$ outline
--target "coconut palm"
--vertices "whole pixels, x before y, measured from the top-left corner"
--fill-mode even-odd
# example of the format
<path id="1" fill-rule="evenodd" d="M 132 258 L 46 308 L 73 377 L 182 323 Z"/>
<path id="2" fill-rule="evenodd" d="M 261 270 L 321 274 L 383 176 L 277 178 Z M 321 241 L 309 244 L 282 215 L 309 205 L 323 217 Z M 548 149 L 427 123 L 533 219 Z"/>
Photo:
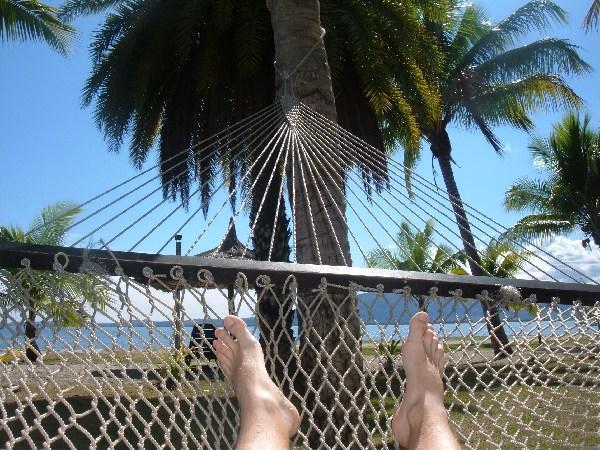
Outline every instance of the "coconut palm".
<path id="1" fill-rule="evenodd" d="M 514 244 L 501 239 L 491 239 L 484 249 L 480 250 L 482 265 L 486 272 L 491 276 L 501 278 L 512 278 L 521 270 L 525 261 L 524 253 L 515 249 Z"/>
<path id="2" fill-rule="evenodd" d="M 597 29 L 598 23 L 598 18 L 600 15 L 600 0 L 594 0 L 588 11 L 584 20 L 584 27 L 586 32 L 591 30 L 593 28 Z"/>
<path id="3" fill-rule="evenodd" d="M 67 54 L 76 31 L 71 26 L 63 22 L 58 16 L 58 10 L 37 0 L 0 0 L 0 42 L 12 40 L 21 41 L 29 40 L 44 41 L 55 50 L 62 54 Z"/>
<path id="4" fill-rule="evenodd" d="M 424 138 L 428 141 L 432 154 L 438 161 L 451 203 L 472 275 L 485 275 L 453 172 L 453 156 L 448 127 L 453 124 L 481 132 L 497 154 L 502 154 L 502 144 L 492 129 L 497 126 L 508 125 L 527 131 L 532 130 L 533 122 L 530 116 L 535 111 L 577 106 L 582 102 L 560 75 L 585 73 L 591 69 L 578 55 L 577 47 L 562 39 L 547 38 L 518 46 L 518 40 L 533 30 L 547 30 L 552 22 L 566 22 L 566 13 L 554 3 L 544 0 L 535 0 L 529 2 L 495 25 L 490 23 L 481 9 L 471 5 L 459 10 L 450 10 L 446 21 L 425 20 L 431 34 L 438 43 L 445 57 L 444 70 L 432 73 L 443 103 L 438 117 L 433 121 L 420 121 Z M 490 329 L 506 347 L 509 341 L 499 322 Z M 418 153 L 407 159 L 415 162 L 418 158 Z"/>
<path id="5" fill-rule="evenodd" d="M 25 351 L 26 357 L 34 363 L 41 354 L 37 342 L 38 330 L 35 319 L 40 315 L 43 319 L 52 321 L 60 327 L 82 326 L 88 318 L 83 306 L 86 301 L 102 308 L 109 300 L 108 291 L 91 275 L 62 273 L 47 271 L 29 271 L 25 269 L 2 269 L 12 273 L 14 282 L 5 281 L 4 291 L 0 295 L 0 301 L 7 310 L 21 310 L 26 314 L 25 325 L 25 335 L 27 339 Z M 80 211 L 76 205 L 66 202 L 62 202 L 46 206 L 27 230 L 12 226 L 0 226 L 0 241 L 28 244 L 37 244 L 62 246 L 66 231 Z M 54 299 L 52 294 L 60 292 L 60 303 Z"/>
<path id="6" fill-rule="evenodd" d="M 570 113 L 554 126 L 552 133 L 547 139 L 536 137 L 529 146 L 538 167 L 543 171 L 545 177 L 538 179 L 523 178 L 519 180 L 508 189 L 505 198 L 505 207 L 510 211 L 532 211 L 507 232 L 513 237 L 529 239 L 546 239 L 552 236 L 568 234 L 578 229 L 586 236 L 581 242 L 585 248 L 592 242 L 600 247 L 600 130 L 590 127 L 590 117 L 586 114 L 582 121 L 577 113 Z"/>
<path id="7" fill-rule="evenodd" d="M 380 248 L 367 253 L 367 266 L 392 270 L 401 270 L 434 273 L 451 273 L 460 268 L 465 259 L 463 254 L 453 252 L 451 248 L 443 244 L 437 244 L 433 241 L 434 221 L 429 219 L 422 230 L 418 230 L 405 221 L 401 222 L 401 229 L 397 234 L 395 242 L 397 246 L 395 250 Z M 417 296 L 419 307 L 423 309 L 425 300 L 423 296 Z"/>
<path id="8" fill-rule="evenodd" d="M 432 117 L 438 101 L 426 77 L 436 63 L 436 49 L 430 39 L 422 39 L 424 28 L 418 19 L 419 4 L 438 2 L 339 0 L 308 1 L 270 0 L 185 0 L 175 9 L 167 2 L 155 0 L 68 0 L 64 6 L 65 17 L 98 12 L 113 7 L 92 43 L 93 69 L 84 89 L 84 105 L 94 103 L 97 121 L 113 150 L 119 150 L 127 136 L 131 136 L 129 150 L 133 164 L 140 166 L 156 146 L 161 160 L 170 162 L 162 167 L 164 195 L 188 202 L 191 182 L 197 181 L 207 187 L 201 191 L 201 201 L 207 207 L 214 170 L 227 156 L 227 148 L 208 149 L 201 153 L 191 151 L 195 143 L 275 100 L 282 84 L 280 74 L 291 71 L 319 40 L 322 24 L 327 30 L 327 53 L 320 43 L 296 72 L 293 82 L 298 99 L 327 117 L 336 121 L 383 151 L 384 139 L 380 126 L 385 116 L 387 142 L 399 141 L 408 147 L 417 147 L 420 135 L 415 116 Z M 325 205 L 337 228 L 343 255 L 338 253 L 322 210 L 314 216 L 315 235 L 322 251 L 320 261 L 314 251 L 305 205 L 317 197 L 311 188 L 306 196 L 301 191 L 296 203 L 297 260 L 301 263 L 350 264 L 346 227 L 329 203 Z M 315 314 L 314 332 L 322 336 L 330 333 L 335 319 L 331 314 Z M 338 437 L 334 427 L 328 427 L 326 442 L 349 442 L 353 431 L 343 426 Z M 341 365 L 337 373 L 347 373 L 348 392 L 359 392 L 361 383 Z M 257 227 L 253 238 L 255 247 L 265 248 L 260 240 L 273 234 L 273 229 Z M 263 205 L 262 214 L 273 219 L 279 197 L 274 194 L 270 203 Z M 342 410 L 336 407 L 333 417 L 336 424 L 349 423 Z M 320 405 L 335 404 L 333 393 L 322 391 Z M 288 232 L 275 235 L 285 250 Z M 361 407 L 351 413 L 350 423 L 358 423 Z M 182 176 L 174 176 L 173 165 L 186 169 Z M 359 328 L 357 320 L 348 322 L 354 336 Z M 329 412 L 322 408 L 315 415 L 327 419 Z M 337 358 L 342 365 L 351 365 L 351 359 Z M 201 169 L 194 165 L 201 157 L 206 163 Z M 260 179 L 253 194 L 262 195 Z M 354 308 L 348 302 L 347 311 L 353 316 Z M 382 180 L 383 174 L 373 174 L 375 181 Z M 306 357 L 316 366 L 316 355 Z M 333 352 L 333 338 L 328 341 Z M 280 255 L 289 255 L 289 248 Z"/>
<path id="9" fill-rule="evenodd" d="M 161 162 L 186 150 L 162 169 L 165 195 L 188 201 L 190 185 L 197 173 L 202 184 L 213 177 L 214 170 L 198 171 L 194 162 L 206 156 L 204 168 L 216 168 L 220 154 L 211 148 L 191 159 L 193 144 L 223 129 L 228 125 L 274 102 L 276 98 L 275 42 L 272 31 L 272 16 L 264 0 L 186 0 L 177 8 L 158 0 L 67 0 L 62 9 L 62 17 L 69 19 L 80 14 L 94 14 L 112 8 L 91 44 L 92 72 L 83 89 L 83 105 L 95 104 L 96 120 L 113 151 L 120 149 L 128 136 L 131 161 L 137 167 L 141 166 L 153 149 L 157 147 Z M 378 0 L 374 2 L 331 0 L 315 1 L 309 7 L 321 13 L 322 23 L 328 32 L 326 40 L 340 124 L 378 148 L 383 148 L 385 141 L 378 125 L 385 116 L 388 131 L 393 130 L 393 138 L 413 147 L 418 145 L 420 133 L 414 115 L 432 116 L 438 102 L 425 77 L 435 63 L 435 48 L 432 42 L 419 38 L 425 29 L 417 18 L 417 4 L 434 2 L 393 2 Z M 319 37 L 304 33 L 308 47 L 301 46 L 302 58 Z M 204 206 L 211 192 L 209 183 L 201 193 Z M 175 166 L 188 169 L 178 178 L 169 167 Z M 394 40 L 401 28 L 406 34 L 406 41 Z M 279 10 L 281 1 L 270 1 L 271 10 Z M 279 58 L 277 68 L 281 71 L 284 64 Z"/>
<path id="10" fill-rule="evenodd" d="M 422 230 L 418 230 L 405 221 L 401 222 L 401 230 L 397 234 L 395 241 L 398 247 L 394 250 L 380 248 L 367 253 L 367 266 L 392 270 L 401 270 L 434 273 L 448 273 L 455 269 L 464 258 L 462 254 L 453 252 L 451 248 L 443 244 L 437 244 L 433 241 L 434 227 L 434 221 L 429 219 Z"/>

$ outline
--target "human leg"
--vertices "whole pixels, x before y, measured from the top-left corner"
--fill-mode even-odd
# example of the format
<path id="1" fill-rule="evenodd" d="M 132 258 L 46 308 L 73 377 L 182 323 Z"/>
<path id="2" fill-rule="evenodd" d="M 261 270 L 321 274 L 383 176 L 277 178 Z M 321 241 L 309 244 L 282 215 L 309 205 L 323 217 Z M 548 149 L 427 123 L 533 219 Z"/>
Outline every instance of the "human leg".
<path id="1" fill-rule="evenodd" d="M 224 327 L 216 330 L 215 352 L 220 366 L 232 385 L 240 407 L 240 430 L 236 446 L 237 450 L 277 450 L 289 448 L 289 439 L 297 432 L 299 425 L 299 415 L 296 409 L 269 378 L 260 345 L 242 320 L 234 316 L 227 316 L 224 321 Z"/>
<path id="2" fill-rule="evenodd" d="M 399 407 L 392 420 L 392 429 L 396 440 L 399 445 L 409 449 L 459 449 L 460 447 L 449 425 L 448 416 L 443 403 L 443 385 L 441 377 L 444 367 L 444 352 L 430 324 L 428 324 L 429 316 L 424 312 L 419 312 L 410 320 L 409 334 L 402 348 L 403 365 L 406 373 L 406 385 L 405 394 Z"/>

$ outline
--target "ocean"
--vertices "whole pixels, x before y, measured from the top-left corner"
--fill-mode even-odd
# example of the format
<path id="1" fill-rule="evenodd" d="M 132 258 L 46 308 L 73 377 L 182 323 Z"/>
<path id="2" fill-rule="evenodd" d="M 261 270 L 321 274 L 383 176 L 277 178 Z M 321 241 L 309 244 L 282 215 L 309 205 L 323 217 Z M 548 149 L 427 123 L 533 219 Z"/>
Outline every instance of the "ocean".
<path id="1" fill-rule="evenodd" d="M 40 329 L 38 344 L 43 351 L 52 350 L 87 350 L 93 348 L 97 350 L 124 349 L 136 350 L 150 348 L 168 347 L 172 345 L 173 327 L 162 322 L 157 325 L 130 325 L 118 326 L 114 324 L 97 324 L 94 328 L 88 325 L 81 328 L 69 328 L 57 329 L 50 324 Z M 576 320 L 569 320 L 563 322 L 549 321 L 505 322 L 505 330 L 511 336 L 530 337 L 573 334 L 598 332 L 597 328 L 584 326 L 583 322 Z M 433 325 L 441 338 L 478 337 L 484 337 L 488 335 L 484 321 L 479 321 L 473 324 L 467 323 L 446 323 Z M 370 324 L 363 325 L 362 342 L 398 339 L 406 336 L 408 332 L 408 325 L 381 325 Z M 11 327 L 3 327 L 0 331 L 0 349 L 19 348 L 23 346 L 25 338 L 22 325 L 13 323 Z M 183 326 L 184 339 L 187 345 L 191 331 L 191 326 Z M 260 333 L 257 327 L 251 323 L 251 328 L 256 336 Z M 297 339 L 298 327 L 292 326 L 294 334 Z"/>

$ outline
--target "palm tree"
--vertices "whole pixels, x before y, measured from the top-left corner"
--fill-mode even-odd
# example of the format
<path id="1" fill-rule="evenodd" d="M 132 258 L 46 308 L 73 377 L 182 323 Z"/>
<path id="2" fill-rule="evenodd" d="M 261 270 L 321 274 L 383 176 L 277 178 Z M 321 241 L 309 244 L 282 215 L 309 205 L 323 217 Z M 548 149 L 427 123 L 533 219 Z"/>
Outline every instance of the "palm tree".
<path id="1" fill-rule="evenodd" d="M 481 257 L 482 265 L 486 272 L 491 276 L 499 278 L 512 278 L 521 270 L 525 261 L 525 256 L 523 252 L 516 250 L 512 243 L 501 239 L 491 239 L 485 248 L 481 252 Z"/>
<path id="2" fill-rule="evenodd" d="M 199 154 L 191 149 L 195 143 L 275 100 L 282 85 L 280 73 L 290 72 L 319 40 L 322 24 L 327 30 L 327 53 L 320 43 L 304 62 L 293 81 L 298 99 L 327 117 L 336 121 L 379 149 L 384 149 L 384 135 L 379 127 L 385 116 L 387 142 L 398 141 L 409 147 L 418 147 L 420 135 L 415 116 L 432 117 L 437 107 L 437 99 L 425 76 L 437 64 L 436 49 L 430 39 L 422 39 L 424 28 L 416 14 L 425 2 L 314 0 L 302 2 L 283 0 L 253 0 L 185 0 L 176 9 L 166 2 L 154 0 L 68 0 L 64 6 L 64 17 L 99 12 L 114 6 L 92 43 L 93 69 L 84 89 L 83 101 L 86 106 L 94 102 L 97 121 L 113 150 L 118 150 L 127 136 L 131 136 L 130 152 L 132 163 L 141 167 L 153 147 L 158 147 L 161 161 L 171 161 L 162 166 L 164 195 L 188 203 L 191 183 L 197 181 L 208 187 L 201 192 L 201 201 L 207 207 L 214 170 L 198 170 L 194 163 L 202 158 L 207 168 L 215 168 L 227 155 L 227 148 L 211 149 Z M 312 240 L 304 205 L 315 200 L 315 193 L 311 189 L 305 199 L 302 191 L 296 203 L 297 258 L 299 262 L 335 264 L 350 263 L 347 233 L 341 217 L 329 212 L 339 232 L 342 254 L 338 254 L 322 212 L 314 216 L 317 240 L 322 251 L 320 262 L 313 250 Z M 337 437 L 334 428 L 328 427 L 326 442 L 351 442 L 353 438 L 344 409 L 336 407 L 333 416 L 341 431 Z M 316 312 L 311 333 L 325 337 L 337 329 L 333 315 Z M 360 391 L 360 371 L 346 372 L 353 359 L 338 358 L 337 373 L 347 373 L 348 393 Z M 255 229 L 254 246 L 262 249 L 264 238 L 273 234 L 270 220 Z M 352 303 L 347 301 L 343 312 L 355 318 L 348 321 L 353 337 L 360 331 Z M 281 256 L 289 255 L 288 232 L 284 230 L 276 235 Z M 273 195 L 261 211 L 266 217 L 274 218 L 279 196 Z M 334 394 L 327 389 L 321 392 L 321 405 L 336 405 Z M 318 355 L 305 351 L 306 363 L 315 366 Z M 359 423 L 360 406 L 350 413 L 350 423 Z M 329 412 L 320 406 L 315 418 L 326 421 Z M 183 176 L 174 176 L 173 165 L 188 168 Z M 335 334 L 326 344 L 332 352 L 337 343 Z M 253 195 L 262 194 L 259 181 Z M 183 150 L 188 151 L 179 157 L 169 159 Z M 381 180 L 383 175 L 376 173 L 373 179 Z M 355 365 L 359 370 L 362 363 L 357 360 Z M 349 342 L 349 356 L 354 344 Z M 318 369 L 312 376 L 321 376 Z"/>
<path id="3" fill-rule="evenodd" d="M 570 113 L 554 126 L 549 139 L 535 138 L 529 147 L 538 167 L 543 171 L 545 176 L 540 179 L 521 178 L 506 191 L 505 206 L 508 211 L 532 211 L 507 232 L 513 237 L 529 239 L 548 238 L 554 235 L 569 234 L 578 228 L 585 236 L 581 243 L 586 248 L 591 242 L 600 247 L 600 129 L 593 130 L 590 125 L 591 118 L 586 114 L 582 121 L 577 113 Z"/>
<path id="4" fill-rule="evenodd" d="M 380 268 L 392 270 L 401 270 L 434 273 L 451 273 L 460 268 L 465 259 L 463 253 L 454 253 L 451 248 L 443 244 L 437 244 L 433 241 L 434 221 L 430 219 L 425 224 L 423 230 L 418 230 L 405 221 L 401 222 L 401 229 L 397 234 L 395 242 L 397 246 L 397 250 L 379 248 L 368 253 L 366 262 L 369 267 Z M 424 297 L 419 295 L 417 298 L 420 309 L 424 308 Z"/>
<path id="5" fill-rule="evenodd" d="M 62 8 L 62 18 L 69 19 L 82 14 L 94 14 L 112 8 L 91 44 L 92 71 L 83 89 L 83 102 L 85 106 L 95 103 L 95 117 L 112 150 L 118 151 L 130 135 L 129 150 L 132 163 L 139 168 L 156 146 L 162 162 L 184 150 L 189 151 L 163 167 L 163 183 L 165 195 L 188 202 L 190 184 L 197 175 L 201 184 L 212 178 L 214 171 L 198 171 L 193 162 L 208 155 L 203 167 L 216 167 L 227 148 L 205 150 L 206 154 L 193 154 L 192 148 L 195 143 L 276 100 L 279 81 L 274 65 L 276 44 L 272 31 L 272 14 L 267 8 L 264 0 L 186 0 L 176 8 L 158 0 L 67 0 Z M 382 0 L 371 2 L 323 0 L 321 12 L 322 24 L 327 30 L 327 49 L 340 124 L 378 148 L 384 148 L 384 138 L 379 126 L 384 117 L 393 137 L 412 147 L 418 146 L 420 134 L 414 115 L 431 117 L 438 104 L 425 75 L 436 64 L 434 43 L 420 37 L 425 30 L 417 16 L 417 5 L 437 2 L 401 2 Z M 319 38 L 304 31 L 305 45 L 301 47 L 303 57 Z M 169 167 L 186 167 L 186 174 L 176 177 Z M 208 185 L 201 193 L 204 205 L 212 191 Z M 270 1 L 271 10 L 279 10 L 280 1 Z M 319 11 L 319 2 L 315 0 L 309 3 L 312 10 Z M 394 39 L 400 31 L 406 34 L 406 41 Z M 282 70 L 285 63 L 278 59 L 277 69 Z M 406 69 L 401 72 L 397 70 L 400 63 Z"/>
<path id="6" fill-rule="evenodd" d="M 83 325 L 88 318 L 83 306 L 82 299 L 102 308 L 109 300 L 108 291 L 91 275 L 62 273 L 46 271 L 28 271 L 24 269 L 2 269 L 11 273 L 17 282 L 8 284 L 5 291 L 0 294 L 0 301 L 7 310 L 24 310 L 26 314 L 25 324 L 25 335 L 27 339 L 25 350 L 26 357 L 32 362 L 36 361 L 40 355 L 37 337 L 39 333 L 36 323 L 36 318 L 40 313 L 45 319 L 50 319 L 61 327 L 74 327 Z M 27 230 L 12 226 L 0 226 L 0 242 L 14 242 L 24 244 L 62 245 L 67 230 L 81 210 L 76 205 L 66 202 L 62 202 L 45 207 Z M 53 298 L 51 293 L 63 292 L 59 303 Z"/>
<path id="7" fill-rule="evenodd" d="M 424 18 L 429 30 L 445 55 L 444 70 L 432 73 L 442 101 L 441 113 L 432 121 L 420 121 L 424 137 L 429 143 L 432 154 L 437 159 L 452 206 L 472 275 L 485 274 L 453 172 L 452 148 L 447 128 L 451 123 L 480 131 L 498 154 L 502 154 L 502 145 L 493 131 L 494 126 L 509 125 L 529 132 L 534 125 L 529 115 L 535 111 L 578 106 L 582 101 L 558 74 L 579 74 L 589 71 L 590 67 L 578 56 L 577 47 L 562 39 L 547 38 L 517 47 L 518 39 L 535 29 L 546 30 L 553 21 L 565 23 L 566 13 L 554 3 L 544 0 L 535 0 L 529 2 L 495 25 L 490 24 L 482 10 L 471 5 L 456 13 L 456 9 L 448 10 L 448 20 L 442 21 Z M 491 340 L 507 346 L 509 340 L 498 321 L 488 330 L 498 338 Z M 406 158 L 414 163 L 418 158 L 418 154 Z M 494 350 L 500 353 L 501 345 L 495 346 Z M 492 317 L 498 317 L 493 310 Z"/>
<path id="8" fill-rule="evenodd" d="M 76 31 L 71 26 L 63 22 L 58 16 L 58 10 L 37 0 L 0 0 L 0 42 L 11 40 L 23 41 L 28 40 L 44 41 L 55 50 L 66 56 Z"/>
<path id="9" fill-rule="evenodd" d="M 593 28 L 597 28 L 598 24 L 598 18 L 600 15 L 600 0 L 594 0 L 588 11 L 584 20 L 584 27 L 587 33 Z"/>

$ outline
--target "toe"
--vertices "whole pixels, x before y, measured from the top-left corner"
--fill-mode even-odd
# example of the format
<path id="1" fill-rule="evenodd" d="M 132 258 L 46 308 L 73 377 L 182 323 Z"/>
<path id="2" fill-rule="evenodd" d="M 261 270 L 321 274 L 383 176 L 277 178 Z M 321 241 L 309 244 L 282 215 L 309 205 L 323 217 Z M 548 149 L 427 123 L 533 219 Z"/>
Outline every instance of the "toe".
<path id="1" fill-rule="evenodd" d="M 436 351 L 435 362 L 436 366 L 441 374 L 443 374 L 445 366 L 445 353 L 442 345 L 438 343 L 438 347 Z"/>
<path id="2" fill-rule="evenodd" d="M 218 363 L 221 368 L 229 380 L 231 377 L 233 365 L 233 355 L 231 350 L 220 340 L 216 340 L 213 344 Z"/>
<path id="3" fill-rule="evenodd" d="M 222 354 L 217 354 L 217 359 L 219 366 L 229 380 L 231 380 L 232 374 L 232 361 L 228 359 Z"/>
<path id="4" fill-rule="evenodd" d="M 248 329 L 246 324 L 243 320 L 238 317 L 234 316 L 227 316 L 224 320 L 224 324 L 225 328 L 230 334 L 236 338 L 241 345 L 245 345 L 249 343 L 254 343 L 255 339 Z"/>
<path id="5" fill-rule="evenodd" d="M 238 344 L 234 339 L 232 335 L 226 330 L 222 328 L 218 328 L 220 329 L 217 329 L 215 334 L 218 340 L 220 341 L 231 350 L 237 349 L 238 348 Z"/>
<path id="6" fill-rule="evenodd" d="M 423 339 L 423 344 L 424 350 L 427 356 L 431 359 L 430 357 L 433 340 L 435 335 L 434 334 L 432 330 L 428 329 L 424 332 Z"/>
<path id="7" fill-rule="evenodd" d="M 409 325 L 409 334 L 408 338 L 421 338 L 427 329 L 429 319 L 429 315 L 425 312 L 422 311 L 415 314 L 411 319 Z"/>
<path id="8" fill-rule="evenodd" d="M 436 334 L 434 333 L 428 353 L 428 357 L 429 357 L 431 362 L 435 364 L 436 358 L 436 353 L 438 348 L 439 342 L 439 340 Z"/>
<path id="9" fill-rule="evenodd" d="M 233 353 L 231 349 L 221 340 L 218 339 L 214 341 L 213 346 L 218 357 L 219 354 L 225 357 L 230 360 L 233 360 Z"/>

